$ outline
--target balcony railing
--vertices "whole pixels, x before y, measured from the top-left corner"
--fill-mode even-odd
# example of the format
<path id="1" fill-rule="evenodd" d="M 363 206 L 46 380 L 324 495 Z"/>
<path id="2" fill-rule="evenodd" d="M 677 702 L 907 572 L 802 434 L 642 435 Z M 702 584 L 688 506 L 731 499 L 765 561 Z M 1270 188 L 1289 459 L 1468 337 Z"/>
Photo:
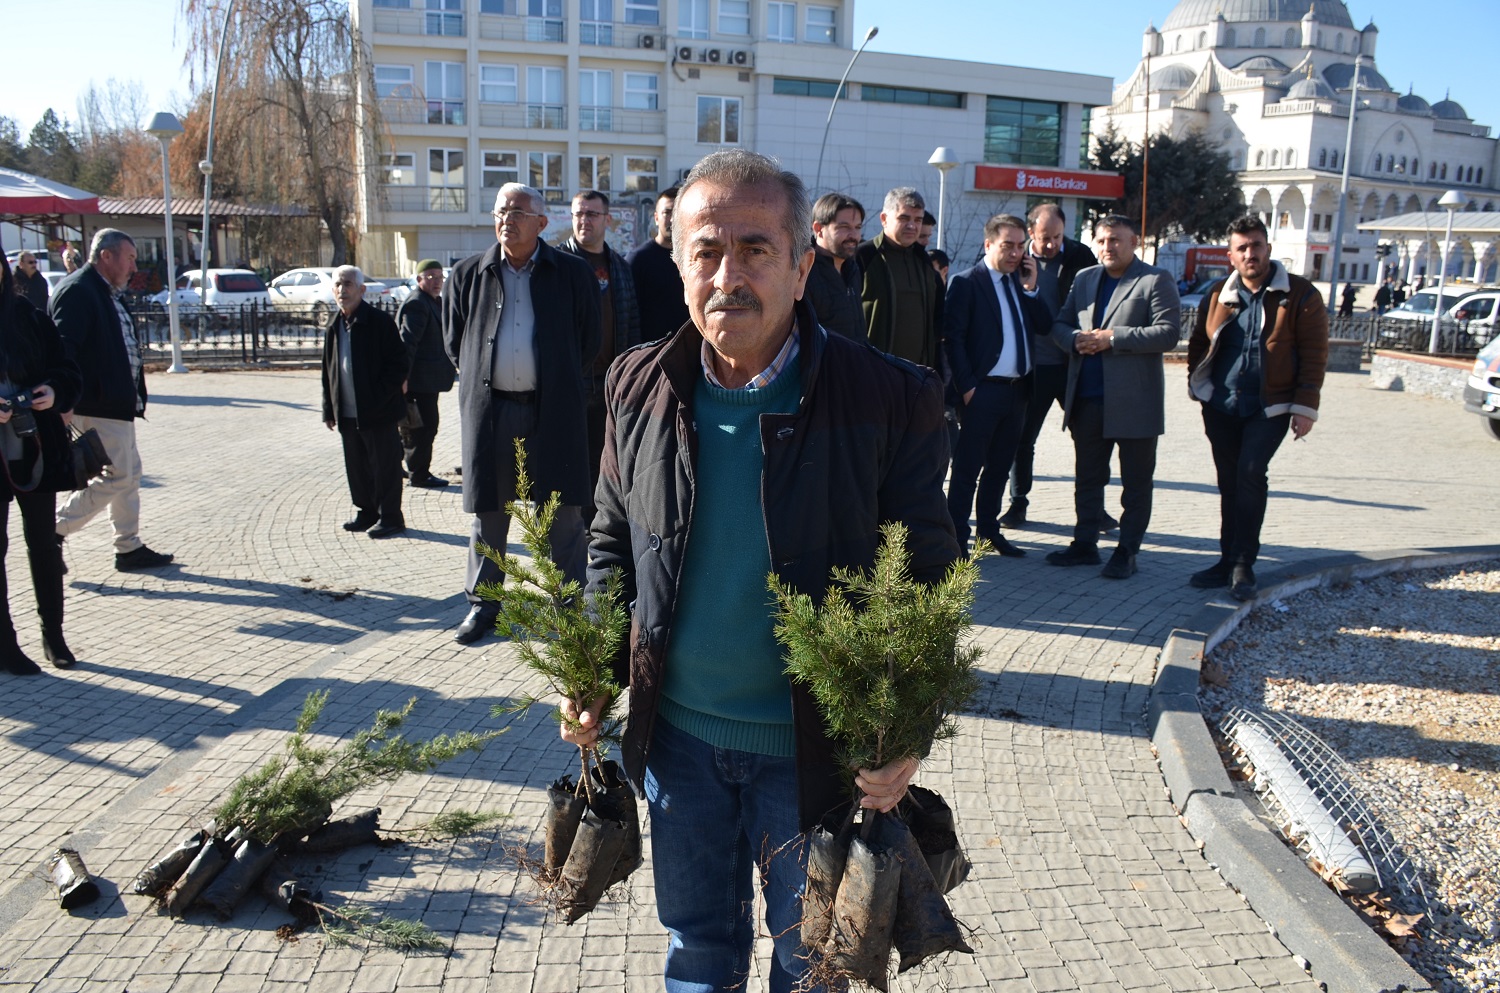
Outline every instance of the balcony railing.
<path id="1" fill-rule="evenodd" d="M 525 127 L 537 129 L 565 129 L 567 125 L 566 107 L 560 105 L 526 104 Z"/>
<path id="2" fill-rule="evenodd" d="M 462 125 L 466 123 L 464 101 L 436 100 L 429 99 L 426 104 L 427 110 L 426 124 Z"/>
<path id="3" fill-rule="evenodd" d="M 379 205 L 382 210 L 394 212 L 424 212 L 459 213 L 467 211 L 466 189 L 462 187 L 382 185 L 378 189 Z"/>
<path id="4" fill-rule="evenodd" d="M 461 11 L 435 11 L 377 8 L 374 12 L 374 29 L 378 33 L 456 37 L 464 37 L 466 33 L 466 17 Z"/>
<path id="5" fill-rule="evenodd" d="M 658 26 L 584 20 L 578 22 L 578 40 L 581 45 L 591 45 L 605 47 L 665 50 L 666 38 Z"/>
<path id="6" fill-rule="evenodd" d="M 483 39 L 511 41 L 542 42 L 565 42 L 567 38 L 566 21 L 560 18 L 479 14 L 479 36 Z"/>
<path id="7" fill-rule="evenodd" d="M 665 134 L 665 111 L 594 107 L 581 107 L 580 111 L 579 130 L 607 132 L 622 134 Z"/>

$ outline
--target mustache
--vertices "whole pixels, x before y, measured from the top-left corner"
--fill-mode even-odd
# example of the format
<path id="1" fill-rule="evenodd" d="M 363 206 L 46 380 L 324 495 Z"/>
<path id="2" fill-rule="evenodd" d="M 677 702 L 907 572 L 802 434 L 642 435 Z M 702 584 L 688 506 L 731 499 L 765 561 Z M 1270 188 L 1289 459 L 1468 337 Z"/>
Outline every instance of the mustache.
<path id="1" fill-rule="evenodd" d="M 758 298 L 746 288 L 740 288 L 728 294 L 715 290 L 705 304 L 704 313 L 711 313 L 721 310 L 733 308 L 738 309 L 746 309 L 758 312 L 762 309 L 761 303 Z"/>

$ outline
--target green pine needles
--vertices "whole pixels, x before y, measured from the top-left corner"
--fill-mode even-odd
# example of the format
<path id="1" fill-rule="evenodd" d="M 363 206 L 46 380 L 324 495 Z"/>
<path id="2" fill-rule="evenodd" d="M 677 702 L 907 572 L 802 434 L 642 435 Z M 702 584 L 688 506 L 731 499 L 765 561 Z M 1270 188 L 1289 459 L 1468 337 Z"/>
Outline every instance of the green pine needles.
<path id="1" fill-rule="evenodd" d="M 371 727 L 361 730 L 339 748 L 314 747 L 307 738 L 328 700 L 327 690 L 309 693 L 284 752 L 235 782 L 213 816 L 224 833 L 238 825 L 248 837 L 270 845 L 280 838 L 298 838 L 320 827 L 330 814 L 334 803 L 364 787 L 393 780 L 406 773 L 425 772 L 464 752 L 477 752 L 505 730 L 439 736 L 427 741 L 409 741 L 397 732 L 416 706 L 415 696 L 400 710 L 378 710 Z"/>
<path id="2" fill-rule="evenodd" d="M 476 590 L 482 598 L 498 603 L 500 624 L 509 626 L 524 665 L 543 677 L 552 693 L 586 704 L 605 696 L 609 700 L 597 716 L 601 742 L 618 742 L 623 724 L 616 711 L 623 690 L 614 680 L 612 664 L 629 630 L 629 616 L 623 604 L 623 580 L 617 570 L 611 573 L 602 591 L 586 599 L 577 580 L 568 580 L 551 558 L 550 535 L 561 499 L 555 491 L 539 507 L 530 501 L 532 485 L 525 468 L 525 447 L 516 441 L 517 499 L 507 507 L 522 531 L 522 543 L 532 556 L 529 563 L 489 548 L 480 549 L 512 579 L 511 584 L 486 583 Z M 495 706 L 496 715 L 523 712 L 540 699 L 529 694 L 510 706 Z M 588 783 L 587 762 L 600 758 L 597 748 L 584 756 L 585 771 L 579 786 Z M 554 718 L 565 721 L 561 709 L 554 709 Z"/>
<path id="3" fill-rule="evenodd" d="M 882 527 L 882 543 L 872 572 L 835 568 L 821 608 L 805 595 L 791 592 L 772 573 L 767 582 L 778 607 L 775 635 L 787 651 L 787 674 L 810 689 L 841 748 L 840 761 L 851 772 L 906 758 L 925 759 L 935 742 L 953 738 L 959 729 L 952 715 L 967 702 L 978 686 L 973 667 L 983 651 L 976 646 L 960 644 L 970 626 L 980 548 L 971 558 L 955 561 L 939 583 L 927 585 L 911 578 L 906 526 L 892 522 Z"/>

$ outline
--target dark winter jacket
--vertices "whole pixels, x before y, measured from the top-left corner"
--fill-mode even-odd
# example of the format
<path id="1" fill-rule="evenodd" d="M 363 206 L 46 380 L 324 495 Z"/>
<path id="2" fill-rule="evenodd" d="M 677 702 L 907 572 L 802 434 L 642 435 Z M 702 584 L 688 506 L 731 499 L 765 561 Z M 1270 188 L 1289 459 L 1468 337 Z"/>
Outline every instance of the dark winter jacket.
<path id="1" fill-rule="evenodd" d="M 55 393 L 54 405 L 46 411 L 33 411 L 37 429 L 34 442 L 23 441 L 23 457 L 9 464 L 9 478 L 0 473 L 0 501 L 10 501 L 13 491 L 10 478 L 23 488 L 52 492 L 73 489 L 69 440 L 60 414 L 76 404 L 82 377 L 48 316 L 20 297 L 8 307 L 0 302 L 0 377 L 9 381 L 15 390 L 31 390 L 40 385 L 49 385 Z M 31 484 L 38 452 L 42 458 L 42 474 L 36 486 Z"/>
<path id="2" fill-rule="evenodd" d="M 129 421 L 137 417 L 138 400 L 143 413 L 147 394 L 144 373 L 133 378 L 112 288 L 90 262 L 61 281 L 51 299 L 49 314 L 72 360 L 77 363 L 83 382 L 72 412 L 84 416 Z"/>
<path id="3" fill-rule="evenodd" d="M 613 347 L 614 357 L 643 342 L 638 301 L 633 274 L 624 258 L 606 244 L 605 249 L 608 259 L 610 287 L 614 314 Z M 574 255 L 589 264 L 582 247 L 573 236 L 560 245 L 560 250 Z"/>
<path id="4" fill-rule="evenodd" d="M 48 309 L 49 297 L 49 286 L 45 277 L 40 271 L 29 277 L 18 268 L 14 273 L 16 292 L 31 302 L 35 308 L 44 312 Z"/>
<path id="5" fill-rule="evenodd" d="M 805 303 L 797 303 L 802 398 L 796 413 L 761 416 L 764 515 L 772 569 L 792 589 L 821 600 L 833 566 L 868 568 L 874 562 L 882 524 L 898 520 L 908 527 L 912 572 L 919 580 L 935 581 L 960 554 L 941 488 L 949 456 L 940 382 L 934 373 L 819 328 Z M 611 569 L 621 569 L 632 614 L 631 635 L 616 664 L 616 678 L 631 689 L 630 714 L 622 750 L 626 772 L 640 790 L 657 709 L 681 573 L 692 530 L 698 449 L 692 397 L 701 374 L 701 334 L 689 324 L 671 338 L 635 349 L 613 363 L 606 387 L 607 423 L 592 535 L 589 588 L 599 590 Z M 824 721 L 810 693 L 789 683 L 797 748 L 801 824 L 806 827 L 848 798 L 849 781 L 836 765 Z"/>
<path id="6" fill-rule="evenodd" d="M 405 415 L 405 403 L 401 388 L 407 374 L 408 358 L 394 320 L 390 315 L 362 300 L 353 316 L 349 337 L 352 358 L 357 424 L 363 429 L 393 425 Z M 324 422 L 335 421 L 350 416 L 339 408 L 342 404 L 338 347 L 338 329 L 343 316 L 335 314 L 326 328 L 322 364 L 322 409 Z"/>
<path id="7" fill-rule="evenodd" d="M 592 269 L 581 259 L 538 242 L 530 284 L 535 323 L 536 427 L 527 447 L 528 471 L 539 499 L 557 490 L 564 505 L 580 506 L 589 503 L 590 473 L 586 427 L 586 393 L 582 371 L 592 363 L 600 343 L 599 292 Z M 493 352 L 503 300 L 503 285 L 499 267 L 506 264 L 499 244 L 457 264 L 443 290 L 444 325 L 447 353 L 459 370 L 460 413 L 463 473 L 463 509 L 471 514 L 502 509 L 496 466 L 513 458 L 511 438 L 493 438 L 491 408 L 497 402 L 491 382 Z"/>
<path id="8" fill-rule="evenodd" d="M 845 260 L 841 269 L 836 265 L 833 254 L 820 246 L 814 245 L 815 259 L 807 280 L 804 297 L 812 307 L 819 323 L 828 330 L 860 342 L 868 341 L 860 297 L 863 283 L 861 269 L 854 259 Z"/>
<path id="9" fill-rule="evenodd" d="M 408 391 L 412 393 L 433 393 L 450 391 L 456 375 L 454 367 L 447 355 L 443 339 L 442 314 L 439 300 L 417 288 L 401 305 L 397 312 L 396 319 L 401 339 L 410 359 Z"/>
<path id="10" fill-rule="evenodd" d="M 873 239 L 860 245 L 856 255 L 863 277 L 861 297 L 866 329 L 869 342 L 881 351 L 890 352 L 895 338 L 895 316 L 896 293 L 889 265 L 882 251 L 888 240 L 883 231 Z M 940 363 L 940 340 L 944 288 L 935 273 L 933 279 L 923 281 L 923 302 L 921 315 L 901 315 L 901 321 L 920 320 L 922 341 L 921 354 L 917 356 L 903 356 L 931 368 L 938 368 Z M 933 271 L 925 249 L 918 243 L 904 250 L 913 254 L 923 271 Z M 903 250 L 893 244 L 892 251 Z"/>

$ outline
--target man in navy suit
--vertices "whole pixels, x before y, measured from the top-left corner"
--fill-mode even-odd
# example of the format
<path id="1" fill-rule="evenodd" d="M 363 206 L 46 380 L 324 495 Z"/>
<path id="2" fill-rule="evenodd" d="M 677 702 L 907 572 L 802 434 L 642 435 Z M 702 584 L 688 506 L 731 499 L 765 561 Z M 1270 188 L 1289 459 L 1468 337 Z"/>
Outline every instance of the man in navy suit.
<path id="1" fill-rule="evenodd" d="M 1036 297 L 1036 266 L 1026 254 L 1027 232 L 1022 218 L 1000 213 L 986 222 L 983 261 L 955 277 L 948 288 L 944 310 L 944 344 L 953 376 L 953 390 L 963 400 L 959 409 L 960 431 L 952 462 L 948 498 L 949 511 L 961 544 L 967 541 L 969 512 L 978 486 L 978 500 L 975 512 L 977 533 L 1006 557 L 1021 557 L 1026 553 L 1008 542 L 999 532 L 1000 501 L 1005 482 L 1004 473 L 990 473 L 983 486 L 978 483 L 984 465 L 1010 467 L 1021 439 L 1030 392 L 1034 334 L 1047 334 L 1052 320 L 1046 305 Z"/>

